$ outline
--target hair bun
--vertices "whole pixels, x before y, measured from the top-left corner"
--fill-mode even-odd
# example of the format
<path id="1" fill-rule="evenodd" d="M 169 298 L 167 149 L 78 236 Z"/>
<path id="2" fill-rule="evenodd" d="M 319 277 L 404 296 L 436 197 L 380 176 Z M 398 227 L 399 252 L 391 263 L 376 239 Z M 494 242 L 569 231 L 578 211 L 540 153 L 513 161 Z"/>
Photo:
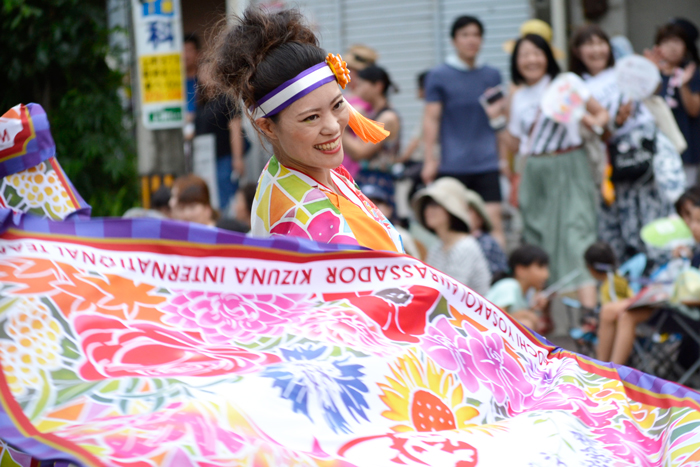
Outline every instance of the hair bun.
<path id="1" fill-rule="evenodd" d="M 310 48 L 320 50 L 315 34 L 307 25 L 304 16 L 296 9 L 286 9 L 274 12 L 267 12 L 258 7 L 250 7 L 239 17 L 234 17 L 232 25 L 224 26 L 216 36 L 205 63 L 205 72 L 210 78 L 209 83 L 217 89 L 245 102 L 247 107 L 253 105 L 260 94 L 265 92 L 270 80 L 270 72 L 260 73 L 262 68 L 271 68 L 263 64 L 280 49 Z M 299 61 L 299 57 L 287 50 L 288 61 Z M 285 68 L 285 64 L 278 61 L 272 65 Z M 319 62 L 313 53 L 315 62 L 307 67 Z M 278 74 L 285 70 L 278 70 Z"/>

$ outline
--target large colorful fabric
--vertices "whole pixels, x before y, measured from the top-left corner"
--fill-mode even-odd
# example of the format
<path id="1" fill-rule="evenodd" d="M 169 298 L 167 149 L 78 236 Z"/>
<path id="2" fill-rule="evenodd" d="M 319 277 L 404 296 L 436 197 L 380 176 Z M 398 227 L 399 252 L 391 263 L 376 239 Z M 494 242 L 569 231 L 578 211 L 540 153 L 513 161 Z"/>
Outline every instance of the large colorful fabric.
<path id="1" fill-rule="evenodd" d="M 251 233 L 256 236 L 264 237 L 273 236 L 294 236 L 325 243 L 359 245 L 378 250 L 404 252 L 400 235 L 374 204 L 362 194 L 350 175 L 342 166 L 330 172 L 334 183 L 341 192 L 340 195 L 302 172 L 283 166 L 273 155 L 261 175 L 252 209 Z"/>
<path id="2" fill-rule="evenodd" d="M 0 177 L 2 181 L 0 185 L 0 207 L 7 207 L 20 212 L 29 212 L 33 214 L 58 220 L 63 219 L 74 213 L 89 215 L 90 208 L 77 193 L 63 171 L 55 157 L 56 149 L 46 114 L 40 105 L 31 103 L 27 105 L 19 104 L 8 111 L 0 118 Z"/>
<path id="3" fill-rule="evenodd" d="M 314 245 L 317 253 L 301 254 L 312 242 L 287 238 L 253 239 L 228 233 L 218 244 L 215 230 L 203 244 L 169 239 L 204 238 L 205 229 L 145 219 L 55 222 L 3 212 L 0 240 L 0 363 L 0 432 L 7 443 L 37 458 L 59 458 L 90 466 L 310 466 L 643 465 L 690 465 L 700 463 L 700 394 L 628 368 L 602 363 L 556 348 L 524 329 L 478 295 L 415 259 L 389 252 L 338 250 L 335 245 Z"/>

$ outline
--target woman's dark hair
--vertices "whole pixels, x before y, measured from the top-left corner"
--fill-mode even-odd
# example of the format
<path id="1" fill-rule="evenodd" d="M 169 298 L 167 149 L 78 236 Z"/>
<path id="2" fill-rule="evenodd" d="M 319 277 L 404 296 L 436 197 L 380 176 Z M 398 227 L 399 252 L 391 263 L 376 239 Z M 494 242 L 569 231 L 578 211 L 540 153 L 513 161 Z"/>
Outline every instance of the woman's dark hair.
<path id="1" fill-rule="evenodd" d="M 614 252 L 609 244 L 605 242 L 599 241 L 588 247 L 584 254 L 584 258 L 586 265 L 596 271 L 605 273 L 606 272 L 614 271 L 616 267 L 617 261 Z"/>
<path id="2" fill-rule="evenodd" d="M 312 30 L 308 27 L 302 14 L 296 9 L 287 9 L 275 12 L 266 12 L 257 7 L 250 7 L 239 17 L 235 17 L 232 25 L 224 28 L 215 38 L 209 53 L 204 62 L 205 71 L 216 89 L 244 102 L 247 111 L 255 106 L 256 102 L 285 82 L 311 67 L 324 61 L 327 55 L 320 47 L 317 39 Z"/>
<path id="3" fill-rule="evenodd" d="M 569 67 L 569 71 L 581 76 L 589 71 L 583 62 L 580 57 L 580 47 L 589 41 L 595 36 L 606 42 L 609 48 L 609 57 L 605 68 L 609 68 L 614 66 L 615 62 L 609 37 L 602 28 L 595 24 L 589 24 L 578 28 L 573 35 L 570 42 Z"/>
<path id="4" fill-rule="evenodd" d="M 195 204 L 203 204 L 207 206 L 211 206 L 210 199 L 210 194 L 208 186 L 205 180 L 194 174 L 191 174 L 180 177 L 176 179 L 172 188 L 177 190 L 177 203 L 182 205 Z"/>
<path id="5" fill-rule="evenodd" d="M 211 206 L 210 197 L 210 192 L 207 184 L 205 180 L 198 176 L 193 174 L 189 174 L 176 179 L 173 184 L 172 191 L 177 190 L 177 204 L 183 205 L 200 204 L 204 205 L 210 208 L 212 213 L 212 218 L 215 222 L 219 217 L 219 213 Z"/>
<path id="6" fill-rule="evenodd" d="M 692 23 L 686 20 L 677 19 L 660 27 L 657 31 L 654 44 L 659 45 L 665 40 L 674 38 L 682 40 L 686 46 L 686 53 L 685 62 L 693 61 L 700 66 L 700 59 L 695 41 L 697 40 L 697 30 Z M 694 29 L 695 37 L 691 37 Z M 685 63 L 680 64 L 685 66 Z"/>
<path id="7" fill-rule="evenodd" d="M 470 233 L 470 229 L 468 225 L 463 221 L 448 211 L 444 210 L 447 212 L 449 220 L 449 230 L 457 232 Z M 442 206 L 442 205 L 431 197 L 428 196 L 422 203 L 420 214 L 422 219 L 425 219 L 424 211 L 428 205 L 432 203 Z M 432 233 L 435 234 L 434 230 L 426 225 L 424 227 Z M 423 220 L 421 223 L 424 224 Z"/>
<path id="8" fill-rule="evenodd" d="M 425 70 L 427 71 L 422 72 L 417 76 L 417 80 L 418 88 L 422 90 L 425 89 L 425 82 L 427 77 L 429 73 L 429 70 Z"/>
<path id="9" fill-rule="evenodd" d="M 678 215 L 681 216 L 684 204 L 689 202 L 696 206 L 700 205 L 700 185 L 694 185 L 687 189 L 677 200 L 674 204 L 675 209 Z"/>
<path id="10" fill-rule="evenodd" d="M 452 214 L 448 212 L 449 218 L 450 219 L 449 226 L 449 230 L 457 232 L 470 233 L 469 226 L 463 221 Z"/>
<path id="11" fill-rule="evenodd" d="M 450 34 L 452 39 L 456 38 L 457 31 L 471 24 L 476 24 L 480 31 L 480 35 L 483 36 L 484 34 L 484 27 L 481 21 L 477 18 L 473 16 L 466 15 L 456 18 L 452 25 Z"/>
<path id="12" fill-rule="evenodd" d="M 390 88 L 393 88 L 395 92 L 398 92 L 398 88 L 391 80 L 386 70 L 376 65 L 371 65 L 357 72 L 358 77 L 366 81 L 373 83 L 381 82 L 383 85 L 382 94 L 386 97 Z"/>
<path id="13" fill-rule="evenodd" d="M 248 182 L 242 185 L 238 190 L 241 190 L 244 201 L 246 204 L 248 211 L 251 211 L 254 201 L 257 188 L 257 184 Z"/>
<path id="14" fill-rule="evenodd" d="M 151 196 L 151 208 L 157 210 L 164 209 L 169 210 L 169 203 L 171 196 L 171 192 L 170 188 L 165 185 L 161 185 Z"/>
<path id="15" fill-rule="evenodd" d="M 555 59 L 551 48 L 547 41 L 539 35 L 532 34 L 528 34 L 516 41 L 511 57 L 511 63 L 510 67 L 512 82 L 517 85 L 525 83 L 525 79 L 518 69 L 517 64 L 517 56 L 521 45 L 524 41 L 528 41 L 544 52 L 547 60 L 547 68 L 546 73 L 553 79 L 561 72 L 560 68 Z"/>
<path id="16" fill-rule="evenodd" d="M 186 43 L 192 43 L 197 51 L 201 51 L 201 42 L 197 34 L 193 33 L 185 33 L 183 42 Z"/>

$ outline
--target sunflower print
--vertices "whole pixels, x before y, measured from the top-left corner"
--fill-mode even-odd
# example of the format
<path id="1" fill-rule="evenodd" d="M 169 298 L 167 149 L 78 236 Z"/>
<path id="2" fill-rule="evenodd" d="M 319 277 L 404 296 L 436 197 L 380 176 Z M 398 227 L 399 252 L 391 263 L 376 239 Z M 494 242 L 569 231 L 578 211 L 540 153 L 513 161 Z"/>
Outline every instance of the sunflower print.
<path id="1" fill-rule="evenodd" d="M 470 425 L 470 421 L 480 413 L 476 408 L 465 403 L 465 393 L 462 386 L 454 375 L 441 369 L 430 359 L 425 365 L 414 352 L 411 351 L 404 356 L 397 359 L 390 367 L 393 377 L 387 376 L 388 384 L 381 383 L 377 384 L 383 392 L 380 397 L 389 409 L 381 413 L 384 417 L 399 423 L 391 428 L 397 432 L 417 431 L 422 432 L 462 429 Z"/>

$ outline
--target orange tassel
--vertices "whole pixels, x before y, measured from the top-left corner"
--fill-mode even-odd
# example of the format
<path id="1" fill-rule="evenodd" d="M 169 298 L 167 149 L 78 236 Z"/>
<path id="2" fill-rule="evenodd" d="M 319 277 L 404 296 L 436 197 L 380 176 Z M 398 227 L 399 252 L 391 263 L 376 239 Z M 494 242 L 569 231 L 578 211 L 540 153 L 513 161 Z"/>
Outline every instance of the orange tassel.
<path id="1" fill-rule="evenodd" d="M 384 129 L 384 124 L 367 118 L 365 117 L 355 109 L 348 103 L 347 104 L 350 110 L 349 125 L 353 131 L 361 140 L 375 144 L 383 140 L 389 136 L 390 132 Z"/>

